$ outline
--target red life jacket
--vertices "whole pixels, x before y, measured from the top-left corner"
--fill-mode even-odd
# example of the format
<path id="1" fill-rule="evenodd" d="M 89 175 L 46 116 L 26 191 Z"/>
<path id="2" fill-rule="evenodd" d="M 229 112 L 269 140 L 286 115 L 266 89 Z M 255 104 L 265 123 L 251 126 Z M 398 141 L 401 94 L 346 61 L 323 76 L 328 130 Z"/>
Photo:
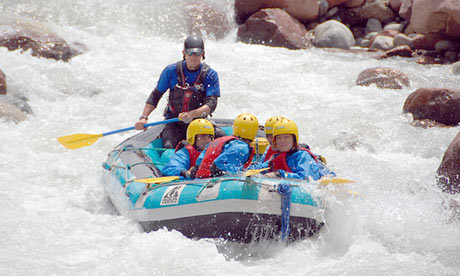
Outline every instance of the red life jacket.
<path id="1" fill-rule="evenodd" d="M 204 156 L 201 164 L 196 174 L 196 178 L 204 178 L 211 177 L 211 167 L 217 157 L 221 154 L 225 144 L 233 140 L 241 140 L 234 136 L 225 136 L 216 139 L 209 144 Z M 244 164 L 244 168 L 247 168 L 251 164 L 254 154 L 254 149 L 250 146 L 250 155 L 248 159 Z"/>
<path id="2" fill-rule="evenodd" d="M 185 147 L 187 150 L 189 154 L 190 160 L 190 167 L 187 169 L 189 169 L 195 165 L 197 159 L 201 153 L 201 152 L 197 150 L 194 146 L 190 145 L 191 144 L 178 143 L 177 148 L 176 146 L 175 153 L 183 147 Z"/>
<path id="3" fill-rule="evenodd" d="M 281 170 L 287 171 L 288 172 L 292 172 L 287 163 L 287 158 L 288 154 L 291 155 L 299 150 L 303 150 L 308 152 L 315 161 L 318 162 L 316 155 L 313 154 L 310 150 L 305 148 L 300 147 L 296 149 L 288 152 L 282 152 L 276 155 L 270 160 L 269 164 L 270 168 L 270 172 Z"/>
<path id="4" fill-rule="evenodd" d="M 265 162 L 270 159 L 272 155 L 278 152 L 279 151 L 276 151 L 272 150 L 272 148 L 270 145 L 267 151 L 266 155 L 263 161 L 264 162 Z"/>

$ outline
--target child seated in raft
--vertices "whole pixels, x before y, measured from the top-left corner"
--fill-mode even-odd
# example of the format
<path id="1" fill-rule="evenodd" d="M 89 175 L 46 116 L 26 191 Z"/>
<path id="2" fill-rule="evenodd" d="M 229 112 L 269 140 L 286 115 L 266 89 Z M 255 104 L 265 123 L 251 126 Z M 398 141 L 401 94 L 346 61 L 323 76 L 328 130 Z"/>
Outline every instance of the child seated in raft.
<path id="1" fill-rule="evenodd" d="M 247 113 L 243 113 L 238 115 L 233 124 L 233 135 L 219 138 L 210 143 L 200 155 L 197 160 L 195 168 L 192 171 L 192 178 L 195 174 L 195 178 L 204 178 L 220 176 L 227 174 L 238 174 L 248 167 L 252 161 L 254 154 L 254 148 L 249 144 L 255 139 L 258 129 L 258 120 L 254 115 Z"/>
<path id="2" fill-rule="evenodd" d="M 179 143 L 174 154 L 166 165 L 161 170 L 162 174 L 166 176 L 179 176 L 183 179 L 190 179 L 190 170 L 194 167 L 198 157 L 203 150 L 214 138 L 214 128 L 211 122 L 205 119 L 196 119 L 190 123 L 187 129 L 186 137 L 186 141 Z"/>
<path id="3" fill-rule="evenodd" d="M 278 152 L 278 150 L 274 144 L 273 141 L 273 127 L 275 123 L 282 120 L 287 118 L 280 116 L 272 116 L 266 120 L 264 127 L 264 131 L 267 139 L 269 143 L 269 146 L 262 157 L 261 156 L 262 163 L 268 161 L 271 157 L 274 154 Z"/>
<path id="4" fill-rule="evenodd" d="M 268 173 L 264 176 L 286 178 L 309 179 L 317 180 L 325 176 L 336 176 L 334 172 L 330 171 L 319 159 L 316 155 L 306 148 L 299 147 L 298 142 L 298 129 L 296 124 L 292 121 L 288 119 L 284 119 L 276 122 L 273 126 L 273 142 L 278 151 L 271 156 L 266 162 L 251 167 L 251 169 L 270 168 Z"/>

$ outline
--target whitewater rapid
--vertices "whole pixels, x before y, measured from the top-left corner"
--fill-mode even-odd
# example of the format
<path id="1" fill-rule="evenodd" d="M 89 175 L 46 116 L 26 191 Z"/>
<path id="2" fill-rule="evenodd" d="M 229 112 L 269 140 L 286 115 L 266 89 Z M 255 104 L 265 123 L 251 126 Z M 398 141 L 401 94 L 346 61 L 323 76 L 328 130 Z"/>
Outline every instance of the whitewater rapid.
<path id="1" fill-rule="evenodd" d="M 164 66 L 180 60 L 184 34 L 179 16 L 188 1 L 175 2 L 138 0 L 126 1 L 78 0 L 74 1 L 36 0 L 4 1 L 0 2 L 1 21 L 31 21 L 37 27 L 51 30 L 68 41 L 83 43 L 89 50 L 66 63 L 31 56 L 30 52 L 10 51 L 0 47 L 0 68 L 7 74 L 8 94 L 27 97 L 34 114 L 19 124 L 0 120 L 0 275 L 352 275 L 460 275 L 460 224 L 447 207 L 449 200 L 460 200 L 458 196 L 444 195 L 435 188 L 435 174 L 447 147 L 460 127 L 422 129 L 411 125 L 411 115 L 401 114 L 404 101 L 411 92 L 420 87 L 458 88 L 459 79 L 450 72 L 450 66 L 423 66 L 403 58 L 378 60 L 362 55 L 332 52 L 320 49 L 297 50 L 236 43 L 236 25 L 223 40 L 206 39 L 206 61 L 219 73 L 221 93 L 214 118 L 233 118 L 242 111 L 256 114 L 261 124 L 272 115 L 285 115 L 298 124 L 301 138 L 316 152 L 326 156 L 330 166 L 339 176 L 357 180 L 350 188 L 366 196 L 332 200 L 327 214 L 328 224 L 317 237 L 287 245 L 274 242 L 244 245 L 208 240 L 188 240 L 178 232 L 158 231 L 144 234 L 139 225 L 117 214 L 104 194 L 100 179 L 101 165 L 112 148 L 135 132 L 104 137 L 91 146 L 71 151 L 61 146 L 55 138 L 76 133 L 97 134 L 134 125 Z M 354 84 L 358 74 L 365 69 L 379 66 L 395 68 L 408 75 L 412 86 L 399 90 L 379 89 L 375 87 L 359 87 Z M 233 1 L 211 2 L 232 18 Z M 150 121 L 161 120 L 165 97 L 150 117 Z"/>

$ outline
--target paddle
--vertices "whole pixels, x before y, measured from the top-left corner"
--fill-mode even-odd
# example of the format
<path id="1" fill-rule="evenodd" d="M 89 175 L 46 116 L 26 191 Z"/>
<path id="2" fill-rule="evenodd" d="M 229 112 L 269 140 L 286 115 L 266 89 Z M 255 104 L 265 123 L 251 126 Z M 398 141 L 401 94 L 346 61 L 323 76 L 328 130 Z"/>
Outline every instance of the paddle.
<path id="1" fill-rule="evenodd" d="M 262 169 L 247 170 L 244 174 L 244 176 L 248 177 L 249 176 L 254 175 L 267 170 L 271 168 L 264 168 Z"/>
<path id="2" fill-rule="evenodd" d="M 326 186 L 329 184 L 341 184 L 352 183 L 356 183 L 356 181 L 343 178 L 333 177 L 335 178 L 326 178 L 320 179 L 320 181 L 319 185 L 322 186 Z"/>
<path id="3" fill-rule="evenodd" d="M 367 198 L 366 197 L 364 194 L 354 191 L 350 190 L 346 190 L 346 193 L 354 197 L 358 197 L 358 196 L 363 198 Z"/>
<path id="4" fill-rule="evenodd" d="M 164 177 L 150 178 L 136 179 L 132 180 L 134 181 L 149 184 L 159 184 L 169 182 L 171 181 L 180 179 L 180 177 L 178 176 L 168 176 Z"/>
<path id="5" fill-rule="evenodd" d="M 99 138 L 110 135 L 136 129 L 133 125 L 132 127 L 125 128 L 104 133 L 100 134 L 76 134 L 65 136 L 59 137 L 58 140 L 63 146 L 69 149 L 76 149 L 87 146 L 91 145 L 96 142 Z M 155 126 L 155 125 L 166 124 L 180 121 L 177 117 L 172 119 L 145 124 L 144 127 Z"/>
<path id="6" fill-rule="evenodd" d="M 326 186 L 330 184 L 335 184 L 337 185 L 351 183 L 356 183 L 356 181 L 348 179 L 335 177 L 333 178 L 326 178 L 320 179 L 319 185 L 322 186 Z M 365 195 L 355 191 L 349 190 L 345 190 L 346 193 L 352 196 L 357 197 L 359 196 L 365 198 L 367 197 Z"/>

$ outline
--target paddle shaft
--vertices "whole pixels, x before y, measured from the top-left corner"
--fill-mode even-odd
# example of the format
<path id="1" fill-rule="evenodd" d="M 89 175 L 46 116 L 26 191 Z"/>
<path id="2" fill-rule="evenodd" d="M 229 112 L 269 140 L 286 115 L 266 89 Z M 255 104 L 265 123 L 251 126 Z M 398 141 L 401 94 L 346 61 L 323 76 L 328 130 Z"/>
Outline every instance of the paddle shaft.
<path id="1" fill-rule="evenodd" d="M 145 124 L 144 127 L 148 127 L 162 124 L 166 124 L 176 122 L 180 121 L 179 120 L 178 118 L 172 118 L 174 119 L 170 119 L 162 121 Z M 125 128 L 108 132 L 104 133 L 102 133 L 102 136 L 105 136 L 110 135 L 127 131 L 132 130 L 136 129 L 135 128 L 134 126 L 126 128 Z"/>

